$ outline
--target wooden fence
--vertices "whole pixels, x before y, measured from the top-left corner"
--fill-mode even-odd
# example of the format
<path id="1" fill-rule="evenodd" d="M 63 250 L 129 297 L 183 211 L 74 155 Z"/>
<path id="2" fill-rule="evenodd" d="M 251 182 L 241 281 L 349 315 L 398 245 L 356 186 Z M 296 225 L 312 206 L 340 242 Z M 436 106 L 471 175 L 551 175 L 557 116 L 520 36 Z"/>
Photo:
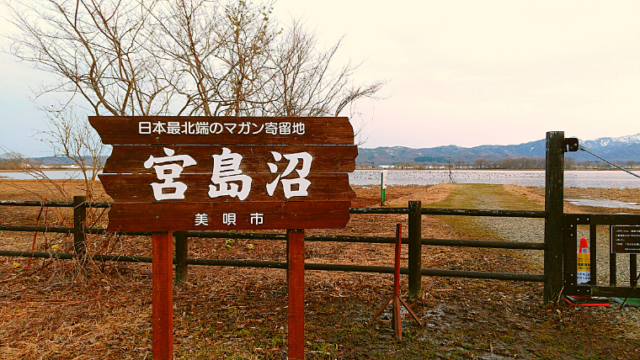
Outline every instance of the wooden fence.
<path id="1" fill-rule="evenodd" d="M 407 207 L 395 208 L 350 208 L 350 214 L 406 214 L 408 218 L 408 236 L 402 239 L 402 244 L 408 244 L 408 267 L 401 268 L 401 273 L 409 275 L 409 296 L 421 296 L 421 276 L 436 276 L 519 281 L 544 282 L 544 300 L 550 301 L 556 298 L 562 290 L 563 238 L 563 165 L 565 146 L 564 132 L 548 132 L 547 139 L 545 211 L 448 209 L 422 207 L 420 201 L 410 201 Z M 422 215 L 476 216 L 534 218 L 545 219 L 545 235 L 544 242 L 529 243 L 506 241 L 488 241 L 422 238 Z M 424 246 L 443 246 L 534 250 L 544 250 L 544 274 L 530 274 L 428 269 L 421 267 L 422 251 Z M 87 234 L 103 234 L 107 231 L 102 228 L 88 228 L 84 225 L 88 208 L 110 208 L 111 203 L 102 202 L 88 203 L 84 197 L 78 196 L 72 201 L 20 201 L 0 200 L 0 207 L 12 206 L 63 207 L 74 209 L 74 227 L 29 226 L 21 225 L 0 225 L 0 231 L 18 231 L 74 234 L 74 253 L 0 250 L 0 256 L 67 259 L 86 259 L 85 242 Z M 176 266 L 176 282 L 180 283 L 186 279 L 188 265 L 276 268 L 287 269 L 287 262 L 240 260 L 187 258 L 188 238 L 200 238 L 270 240 L 287 240 L 287 234 L 188 231 L 175 233 L 176 247 L 174 262 Z M 305 241 L 356 243 L 373 243 L 394 244 L 395 237 L 323 235 L 305 235 Z M 305 263 L 305 269 L 310 270 L 382 273 L 394 273 L 394 267 Z M 90 256 L 91 260 L 143 263 L 151 263 L 151 257 L 100 254 Z M 152 232 L 124 232 L 120 235 L 150 236 Z"/>

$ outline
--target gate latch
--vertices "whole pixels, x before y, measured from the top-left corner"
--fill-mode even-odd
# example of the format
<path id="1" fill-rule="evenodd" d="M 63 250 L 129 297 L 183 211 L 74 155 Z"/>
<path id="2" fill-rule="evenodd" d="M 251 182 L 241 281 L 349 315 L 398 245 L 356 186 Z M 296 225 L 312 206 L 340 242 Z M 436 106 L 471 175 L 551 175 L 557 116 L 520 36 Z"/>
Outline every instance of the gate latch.
<path id="1" fill-rule="evenodd" d="M 579 150 L 579 142 L 578 138 L 566 138 L 565 141 L 565 152 L 575 152 Z"/>

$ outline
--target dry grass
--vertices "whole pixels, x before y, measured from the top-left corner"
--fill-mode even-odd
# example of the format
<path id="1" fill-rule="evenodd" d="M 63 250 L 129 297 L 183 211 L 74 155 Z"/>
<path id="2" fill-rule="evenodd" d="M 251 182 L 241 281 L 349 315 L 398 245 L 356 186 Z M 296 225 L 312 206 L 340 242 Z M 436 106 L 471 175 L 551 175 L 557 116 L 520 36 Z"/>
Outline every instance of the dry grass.
<path id="1" fill-rule="evenodd" d="M 542 306 L 540 284 L 423 277 L 423 299 L 411 304 L 425 325 L 421 329 L 408 320 L 402 323 L 405 336 L 402 341 L 394 340 L 388 313 L 370 327 L 366 323 L 391 291 L 392 275 L 306 271 L 306 353 L 308 359 L 368 359 L 467 358 L 496 356 L 526 358 L 638 358 L 638 334 L 624 329 L 630 317 L 638 312 L 613 312 L 608 310 Z M 0 262 L 0 359 L 148 359 L 151 355 L 151 268 L 149 264 L 90 263 L 84 268 L 72 261 L 33 260 L 31 269 L 27 271 L 28 259 L 1 257 Z M 182 359 L 286 359 L 286 278 L 284 270 L 190 266 L 188 284 L 175 288 L 174 300 L 175 355 Z M 529 271 L 532 265 L 504 252 L 480 251 L 459 248 L 429 247 L 423 251 L 423 267 L 491 271 L 510 268 L 512 272 Z M 285 261 L 285 245 L 283 241 L 203 239 L 190 239 L 189 258 L 245 259 Z M 305 252 L 306 262 L 392 266 L 393 245 L 307 242 Z M 408 200 L 420 200 L 426 205 L 439 206 L 456 192 L 458 185 L 442 184 L 428 187 L 388 187 L 389 206 L 405 206 Z M 401 223 L 406 233 L 406 215 L 353 215 L 347 227 L 331 234 L 392 236 L 396 223 Z M 90 237 L 90 252 L 150 256 L 150 239 L 143 237 L 96 237 Z M 423 216 L 423 237 L 456 238 L 474 235 L 464 233 L 471 225 L 461 222 L 457 227 L 439 217 Z M 0 181 L 0 197 L 6 199 L 34 199 L 32 191 L 40 185 Z M 14 208 L 1 209 L 0 223 L 34 225 L 38 209 Z M 30 250 L 34 234 L 1 232 L 2 249 Z M 355 188 L 358 197 L 351 206 L 379 206 L 379 190 L 375 188 Z M 36 249 L 50 249 L 56 243 L 64 251 L 70 251 L 70 237 L 49 235 L 37 237 Z M 46 224 L 69 225 L 68 213 L 59 217 L 47 216 Z M 522 196 L 513 196 L 513 203 L 532 208 L 535 201 Z M 72 194 L 77 184 L 68 182 L 64 184 Z M 401 266 L 406 266 L 407 254 L 404 246 Z M 493 236 L 480 228 L 479 233 Z"/>

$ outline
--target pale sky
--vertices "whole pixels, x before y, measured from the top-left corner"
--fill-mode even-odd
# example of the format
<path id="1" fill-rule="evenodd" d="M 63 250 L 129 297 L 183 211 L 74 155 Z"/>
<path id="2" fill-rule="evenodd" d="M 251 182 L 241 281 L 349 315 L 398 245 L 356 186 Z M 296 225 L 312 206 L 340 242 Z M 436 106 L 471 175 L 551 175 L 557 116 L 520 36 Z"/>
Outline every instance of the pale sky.
<path id="1" fill-rule="evenodd" d="M 279 0 L 275 5 L 275 16 L 285 24 L 290 17 L 303 18 L 308 28 L 315 29 L 321 44 L 331 45 L 344 34 L 345 38 L 337 62 L 364 62 L 354 78 L 359 84 L 381 79 L 390 81 L 381 93 L 382 99 L 374 103 L 364 101 L 359 106 L 369 139 L 362 147 L 404 146 L 417 148 L 450 145 L 469 147 L 486 144 L 516 144 L 544 138 L 546 131 L 564 130 L 566 135 L 589 139 L 606 136 L 614 137 L 640 133 L 640 1 L 432 1 L 408 2 L 349 0 L 329 0 L 317 1 Z M 40 114 L 29 100 L 29 88 L 52 81 L 50 76 L 15 61 L 11 55 L 0 54 L 0 145 L 33 157 L 48 155 L 50 150 L 31 136 L 43 126 Z M 9 28 L 5 20 L 0 20 L 0 33 L 5 34 Z M 7 39 L 1 39 L 2 48 L 8 47 Z"/>

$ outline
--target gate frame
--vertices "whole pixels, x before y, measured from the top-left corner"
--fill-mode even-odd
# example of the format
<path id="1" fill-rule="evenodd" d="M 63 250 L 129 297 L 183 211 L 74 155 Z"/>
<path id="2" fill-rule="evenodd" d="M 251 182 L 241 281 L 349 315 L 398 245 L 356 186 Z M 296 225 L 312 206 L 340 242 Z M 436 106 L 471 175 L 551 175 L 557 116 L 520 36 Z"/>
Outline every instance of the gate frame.
<path id="1" fill-rule="evenodd" d="M 597 284 L 597 225 L 605 225 L 610 227 L 614 225 L 640 225 L 640 215 L 636 214 L 564 214 L 564 228 L 564 294 L 582 296 L 627 297 L 640 298 L 640 291 L 635 280 L 637 276 L 637 254 L 629 254 L 629 270 L 630 281 L 629 286 L 617 286 L 617 262 L 616 253 L 609 252 L 609 275 L 610 282 L 609 286 Z M 589 225 L 590 271 L 590 283 L 577 285 L 577 225 Z"/>

